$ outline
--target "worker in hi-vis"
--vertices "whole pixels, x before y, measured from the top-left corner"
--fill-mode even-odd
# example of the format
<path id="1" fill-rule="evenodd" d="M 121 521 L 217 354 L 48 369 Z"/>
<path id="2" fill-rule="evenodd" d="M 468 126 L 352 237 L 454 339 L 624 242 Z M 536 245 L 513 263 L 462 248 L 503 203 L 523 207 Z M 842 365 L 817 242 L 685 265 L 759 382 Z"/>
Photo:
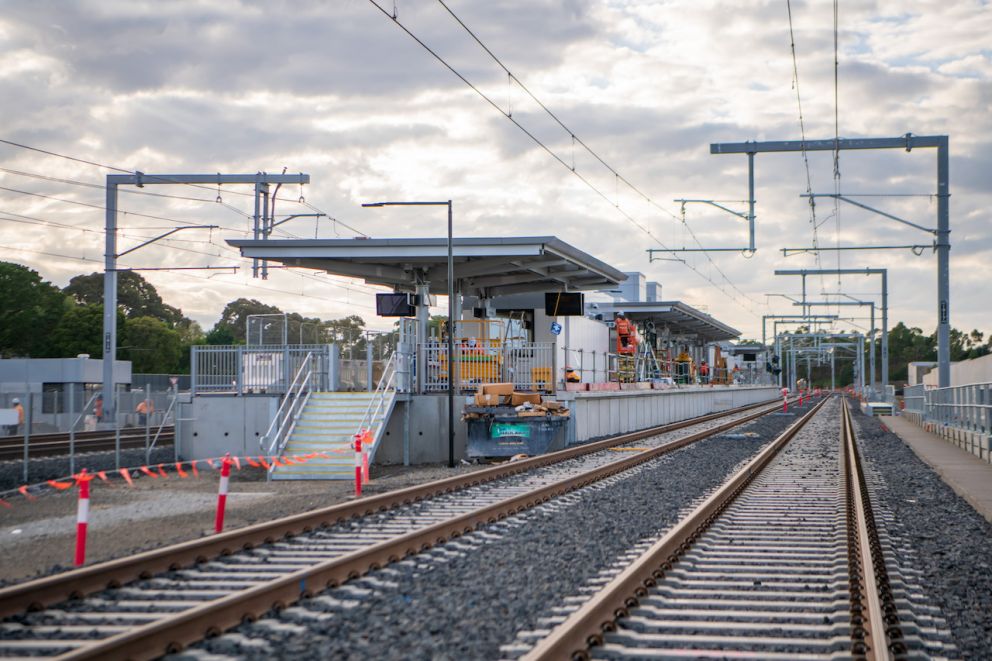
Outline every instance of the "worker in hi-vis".
<path id="1" fill-rule="evenodd" d="M 154 405 L 149 396 L 139 402 L 139 403 L 135 409 L 139 416 L 139 426 L 143 426 L 147 424 L 147 416 L 151 415 L 155 410 Z"/>

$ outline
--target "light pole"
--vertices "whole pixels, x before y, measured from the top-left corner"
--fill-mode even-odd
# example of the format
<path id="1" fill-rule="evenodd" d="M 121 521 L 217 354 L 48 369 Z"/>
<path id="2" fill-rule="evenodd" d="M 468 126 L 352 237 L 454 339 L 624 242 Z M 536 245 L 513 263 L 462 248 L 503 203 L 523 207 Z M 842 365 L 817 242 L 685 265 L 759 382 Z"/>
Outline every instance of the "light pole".
<path id="1" fill-rule="evenodd" d="M 447 353 L 447 376 L 448 386 L 447 390 L 448 408 L 448 465 L 450 469 L 455 466 L 454 455 L 454 440 L 455 436 L 454 425 L 454 338 L 455 326 L 454 311 L 455 287 L 454 282 L 452 200 L 445 201 L 414 201 L 400 202 L 394 201 L 386 202 L 364 203 L 362 207 L 409 206 L 446 206 L 448 211 L 447 226 L 447 269 L 448 291 L 448 330 Z"/>

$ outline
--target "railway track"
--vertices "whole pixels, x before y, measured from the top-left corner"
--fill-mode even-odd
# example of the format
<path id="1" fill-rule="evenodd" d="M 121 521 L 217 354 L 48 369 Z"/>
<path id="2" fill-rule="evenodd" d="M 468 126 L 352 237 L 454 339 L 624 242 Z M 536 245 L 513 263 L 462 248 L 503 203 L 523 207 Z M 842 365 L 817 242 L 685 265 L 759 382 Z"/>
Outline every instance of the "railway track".
<path id="1" fill-rule="evenodd" d="M 66 658 L 153 658 L 288 605 L 325 588 L 335 586 L 506 517 L 780 409 L 780 402 L 774 401 L 629 434 L 382 495 L 351 502 L 44 578 L 0 590 L 0 655 L 60 656 Z"/>
<path id="2" fill-rule="evenodd" d="M 67 433 L 35 434 L 30 437 L 28 446 L 29 458 L 50 457 L 70 454 L 70 437 Z M 113 431 L 95 431 L 75 433 L 74 448 L 75 453 L 109 451 L 115 450 L 117 441 Z M 0 438 L 0 461 L 24 459 L 24 437 L 8 436 Z M 131 428 L 120 431 L 120 449 L 145 448 L 146 439 L 144 428 Z M 174 427 L 163 427 L 156 446 L 171 445 L 174 440 Z M 153 439 L 155 430 L 150 434 Z"/>
<path id="3" fill-rule="evenodd" d="M 558 624 L 522 657 L 530 661 L 549 659 L 651 659 L 746 658 L 775 659 L 836 658 L 928 658 L 944 656 L 938 618 L 908 606 L 906 583 L 887 563 L 885 548 L 878 532 L 849 411 L 844 400 L 832 399 L 822 402 L 625 567 L 617 568 L 588 598 L 558 617 Z"/>

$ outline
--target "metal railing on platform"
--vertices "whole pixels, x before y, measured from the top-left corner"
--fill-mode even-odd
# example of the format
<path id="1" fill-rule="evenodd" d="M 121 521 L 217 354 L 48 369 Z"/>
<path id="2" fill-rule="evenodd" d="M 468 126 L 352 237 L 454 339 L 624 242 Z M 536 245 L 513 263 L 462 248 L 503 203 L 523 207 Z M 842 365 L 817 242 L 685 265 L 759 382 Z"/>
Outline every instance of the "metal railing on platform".
<path id="1" fill-rule="evenodd" d="M 457 391 L 476 390 L 479 385 L 490 383 L 512 382 L 517 390 L 554 392 L 556 376 L 554 356 L 554 343 L 542 343 L 518 342 L 509 345 L 495 346 L 482 343 L 473 345 L 459 344 L 454 347 L 454 376 Z M 447 346 L 443 343 L 426 343 L 419 346 L 423 371 L 423 392 L 443 392 L 447 390 Z"/>
<path id="2" fill-rule="evenodd" d="M 332 345 L 244 345 L 222 346 L 199 345 L 192 347 L 191 360 L 191 390 L 194 395 L 206 393 L 261 394 L 283 394 L 287 392 L 294 375 L 298 373 L 307 356 L 312 356 L 314 377 L 314 389 L 324 389 L 328 387 L 331 370 Z"/>
<path id="3" fill-rule="evenodd" d="M 929 422 L 982 434 L 992 434 L 992 383 L 979 383 L 941 388 L 928 388 L 922 384 L 906 387 L 904 391 L 904 410 L 921 415 L 923 422 Z"/>
<path id="4" fill-rule="evenodd" d="M 263 455 L 280 457 L 312 393 L 312 386 L 315 379 L 315 361 L 313 353 L 308 353 L 304 358 L 293 378 L 268 429 L 258 442 Z M 275 466 L 269 466 L 268 475 L 270 476 Z"/>

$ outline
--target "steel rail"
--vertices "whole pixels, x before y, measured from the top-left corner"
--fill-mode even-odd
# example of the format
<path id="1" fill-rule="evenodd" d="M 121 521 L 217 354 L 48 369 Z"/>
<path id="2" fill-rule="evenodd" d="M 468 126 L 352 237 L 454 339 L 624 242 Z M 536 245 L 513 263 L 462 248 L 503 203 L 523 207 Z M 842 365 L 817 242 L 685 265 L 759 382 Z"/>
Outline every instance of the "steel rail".
<path id="1" fill-rule="evenodd" d="M 243 622 L 251 622 L 267 612 L 281 609 L 320 590 L 336 587 L 350 580 L 473 531 L 478 528 L 498 521 L 590 484 L 622 472 L 700 440 L 714 436 L 778 409 L 778 403 L 773 407 L 673 441 L 664 445 L 635 453 L 628 457 L 442 521 L 392 538 L 278 578 L 266 583 L 209 602 L 66 653 L 60 659 L 99 659 L 112 658 L 149 659 L 180 651 L 186 645 L 218 634 Z"/>
<path id="2" fill-rule="evenodd" d="M 630 433 L 516 462 L 510 462 L 473 472 L 257 524 L 238 529 L 68 571 L 0 589 L 0 618 L 35 610 L 69 599 L 77 599 L 108 588 L 113 588 L 163 572 L 181 569 L 219 557 L 340 523 L 514 475 L 628 443 L 756 409 L 756 412 L 705 432 L 712 435 L 778 410 L 782 404 L 776 399 Z"/>
<path id="3" fill-rule="evenodd" d="M 852 623 L 857 624 L 852 630 L 853 643 L 852 652 L 872 661 L 893 658 L 893 651 L 898 650 L 904 653 L 895 605 L 888 583 L 881 546 L 878 538 L 856 442 L 856 435 L 847 402 L 841 401 L 841 438 L 849 502 L 848 511 L 850 529 L 857 548 L 851 552 L 852 606 Z M 883 607 L 883 594 L 888 596 Z"/>
<path id="4" fill-rule="evenodd" d="M 604 634 L 616 630 L 616 619 L 628 616 L 630 609 L 635 608 L 665 574 L 729 505 L 778 453 L 819 411 L 829 399 L 824 397 L 817 405 L 795 422 L 732 477 L 657 541 L 652 546 L 543 639 L 523 659 L 528 661 L 588 658 L 588 648 L 604 644 Z"/>

